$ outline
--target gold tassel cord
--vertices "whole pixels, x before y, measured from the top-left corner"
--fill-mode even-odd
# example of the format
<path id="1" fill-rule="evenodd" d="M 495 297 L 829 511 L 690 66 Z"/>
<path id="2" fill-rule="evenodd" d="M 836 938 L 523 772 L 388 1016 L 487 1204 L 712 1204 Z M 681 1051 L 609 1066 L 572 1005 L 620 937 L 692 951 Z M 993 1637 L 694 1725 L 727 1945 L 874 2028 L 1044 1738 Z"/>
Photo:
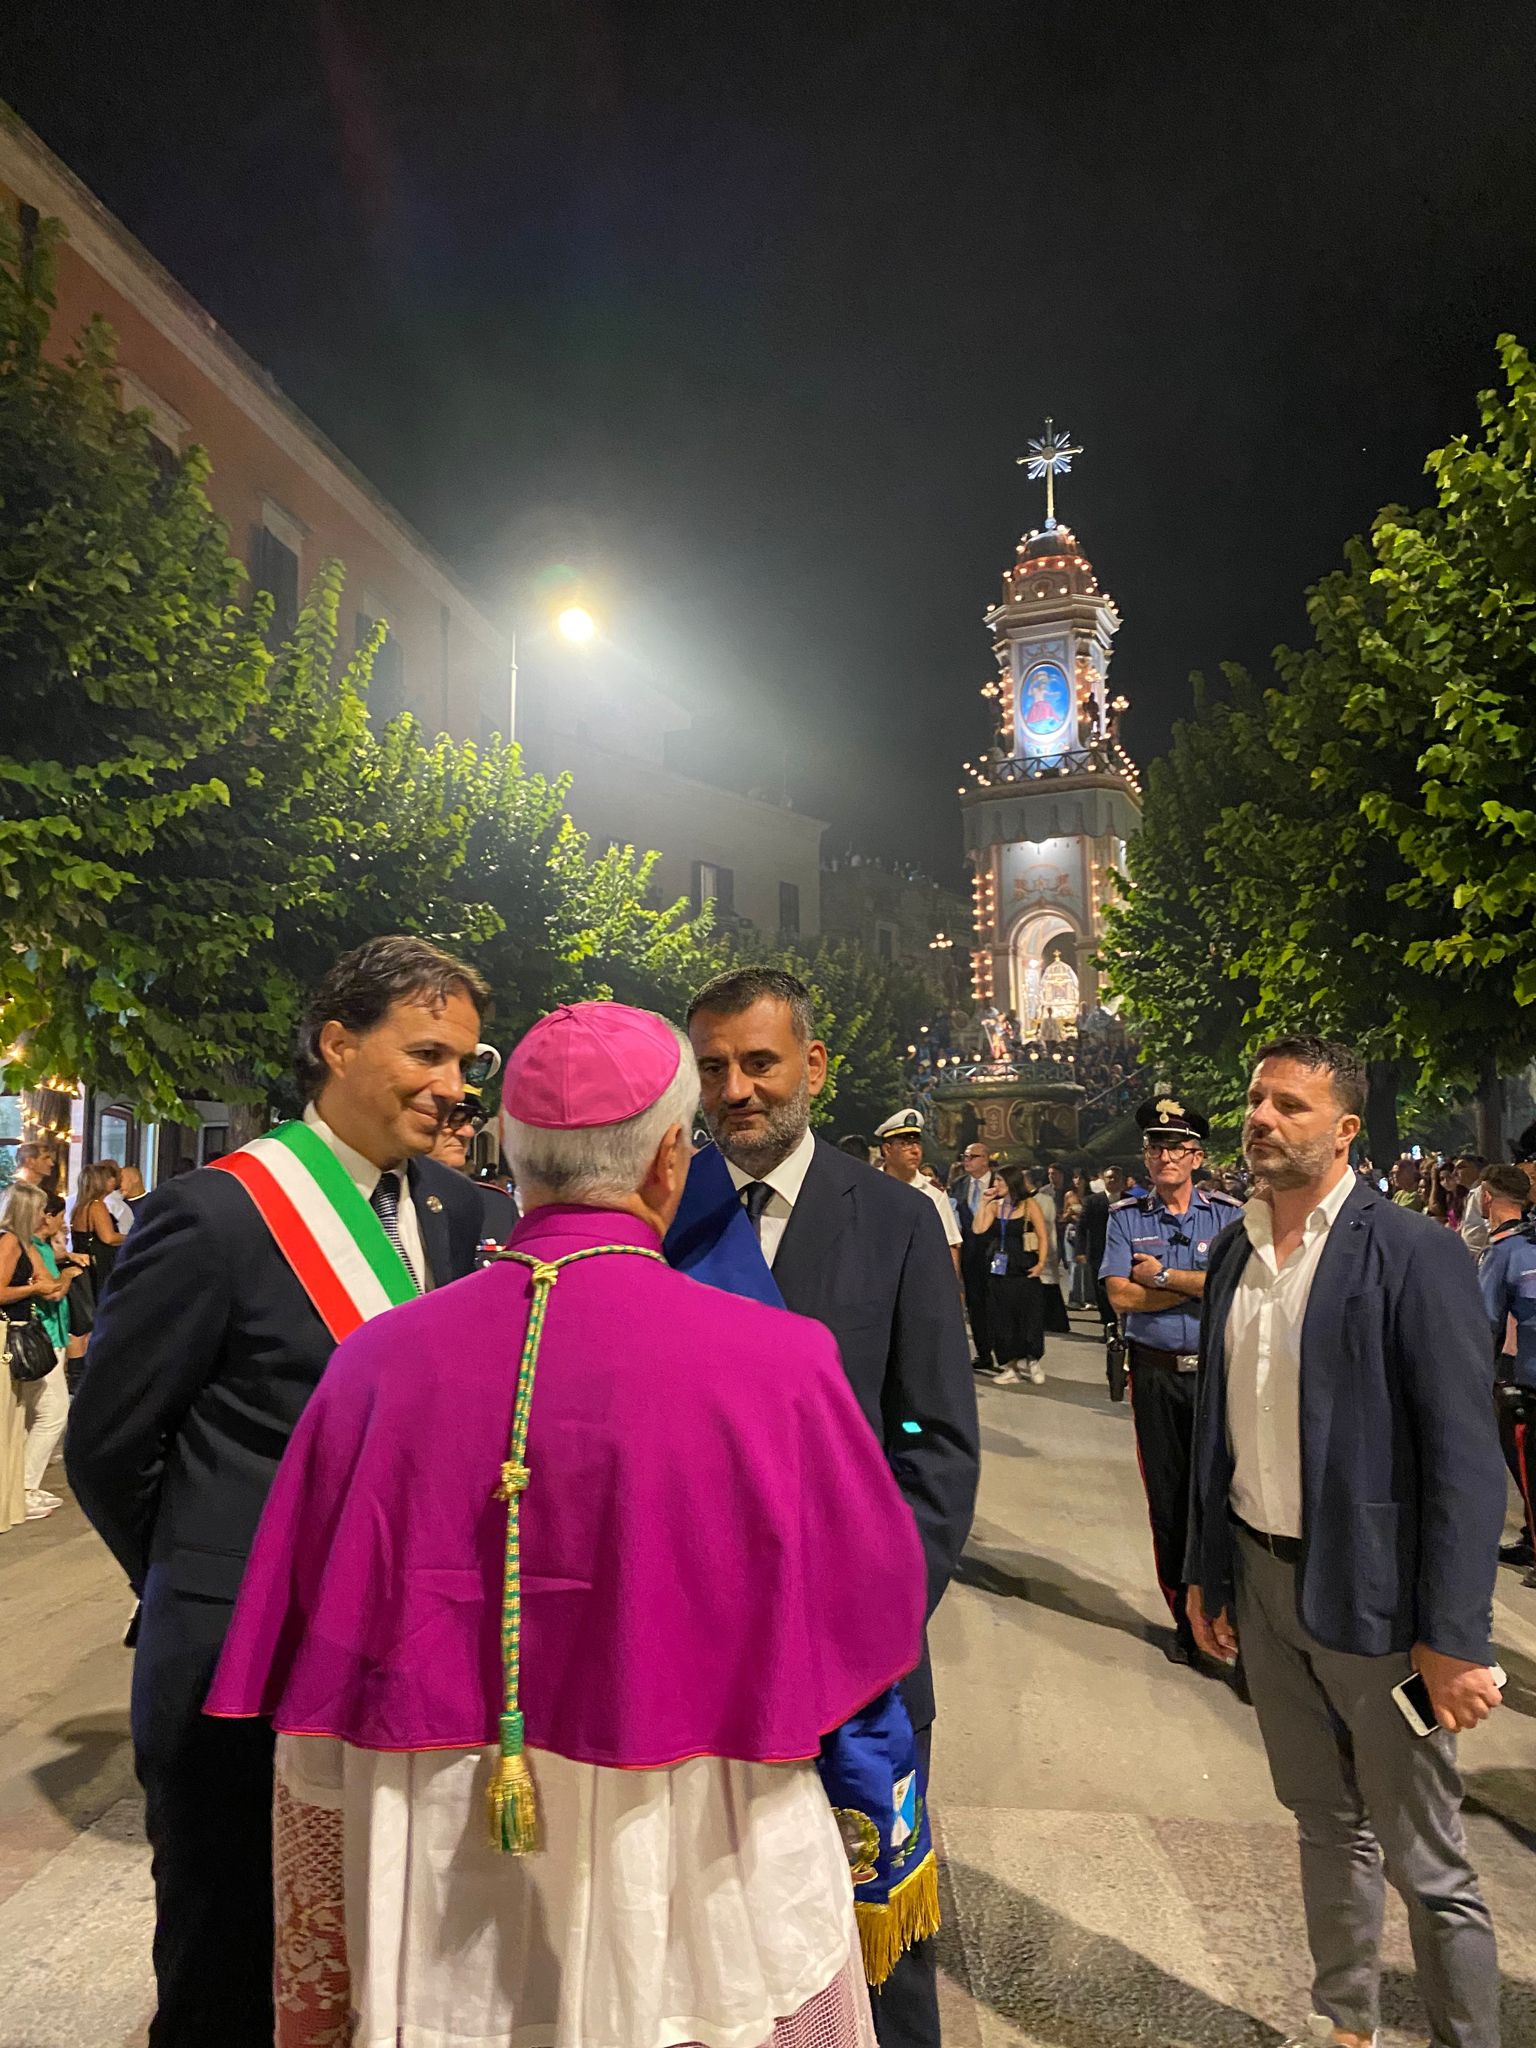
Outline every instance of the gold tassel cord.
<path id="1" fill-rule="evenodd" d="M 865 1975 L 870 1988 L 879 1988 L 888 1979 L 901 1955 L 916 1942 L 937 1933 L 941 1920 L 936 1857 L 932 1854 L 895 1889 L 884 1904 L 856 1902 L 855 1908 Z"/>
<path id="2" fill-rule="evenodd" d="M 542 1846 L 538 1808 L 532 1777 L 524 1755 L 499 1758 L 489 1791 L 492 1846 L 506 1853 L 529 1854 L 537 1852 Z"/>
<path id="3" fill-rule="evenodd" d="M 550 1293 L 564 1266 L 602 1254 L 630 1254 L 662 1261 L 662 1253 L 638 1246 L 601 1244 L 549 1262 L 512 1249 L 496 1255 L 531 1268 L 531 1302 L 516 1384 L 511 1439 L 493 1496 L 506 1505 L 501 1641 L 503 1672 L 503 1710 L 499 1724 L 500 1752 L 487 1795 L 491 1847 L 507 1854 L 532 1854 L 542 1846 L 535 1784 L 524 1751 L 524 1720 L 520 1708 L 522 1594 L 520 1524 L 521 1501 L 530 1481 L 526 1450 L 536 1368 Z"/>

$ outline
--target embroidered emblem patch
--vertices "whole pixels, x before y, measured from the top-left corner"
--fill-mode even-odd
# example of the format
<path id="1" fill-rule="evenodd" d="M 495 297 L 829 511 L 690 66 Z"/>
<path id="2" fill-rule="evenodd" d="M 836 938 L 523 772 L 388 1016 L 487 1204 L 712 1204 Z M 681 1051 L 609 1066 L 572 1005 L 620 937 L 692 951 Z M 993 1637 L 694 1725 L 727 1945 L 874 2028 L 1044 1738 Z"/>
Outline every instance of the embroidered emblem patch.
<path id="1" fill-rule="evenodd" d="M 873 1820 L 858 1809 L 836 1808 L 834 1814 L 849 1864 L 853 1885 L 857 1887 L 874 1879 L 877 1873 L 879 1852 L 879 1835 Z"/>

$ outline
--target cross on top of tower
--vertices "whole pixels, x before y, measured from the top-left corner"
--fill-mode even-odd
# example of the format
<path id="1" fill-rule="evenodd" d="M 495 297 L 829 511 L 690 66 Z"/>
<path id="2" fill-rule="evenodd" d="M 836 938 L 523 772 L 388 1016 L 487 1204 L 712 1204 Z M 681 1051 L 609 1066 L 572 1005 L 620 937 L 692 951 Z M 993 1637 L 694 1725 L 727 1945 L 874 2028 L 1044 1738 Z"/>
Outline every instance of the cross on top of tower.
<path id="1" fill-rule="evenodd" d="M 1056 475 L 1069 473 L 1073 459 L 1085 452 L 1081 446 L 1071 443 L 1067 430 L 1057 429 L 1051 416 L 1046 416 L 1043 435 L 1030 438 L 1028 452 L 1016 458 L 1016 464 L 1026 466 L 1030 481 L 1045 480 L 1047 491 L 1047 508 L 1046 527 L 1051 530 L 1056 524 L 1054 508 L 1054 479 Z"/>

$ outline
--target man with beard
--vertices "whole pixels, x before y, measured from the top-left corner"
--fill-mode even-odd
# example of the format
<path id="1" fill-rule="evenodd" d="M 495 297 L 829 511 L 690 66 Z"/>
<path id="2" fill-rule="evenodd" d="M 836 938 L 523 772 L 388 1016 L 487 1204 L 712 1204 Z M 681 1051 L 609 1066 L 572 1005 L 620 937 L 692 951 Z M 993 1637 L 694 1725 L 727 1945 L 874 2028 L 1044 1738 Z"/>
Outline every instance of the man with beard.
<path id="1" fill-rule="evenodd" d="M 1437 2048 L 1498 2048 L 1499 1984 L 1493 1929 L 1466 1854 L 1453 1732 L 1473 1728 L 1500 1703 L 1488 1636 L 1506 1490 L 1492 1406 L 1493 1358 L 1473 1265 L 1452 1233 L 1393 1204 L 1349 1168 L 1365 1100 L 1364 1066 L 1345 1045 L 1291 1036 L 1261 1050 L 1251 1077 L 1243 1145 L 1260 1189 L 1213 1249 L 1205 1291 L 1188 1562 L 1190 1620 L 1202 1649 L 1231 1658 L 1240 1642 L 1277 1795 L 1296 1815 L 1316 2008 L 1305 2038 L 1368 2048 L 1378 2024 L 1384 1870 L 1405 1901 L 1422 1995 Z M 1393 1693 L 1418 1672 L 1432 1732 L 1413 1732 Z"/>
<path id="2" fill-rule="evenodd" d="M 849 1157 L 810 1132 L 810 1102 L 827 1080 L 827 1048 L 814 1034 L 809 993 L 799 980 L 781 970 L 751 967 L 726 972 L 705 986 L 689 1006 L 687 1026 L 699 1067 L 702 1110 L 786 1307 L 821 1321 L 838 1341 L 842 1366 L 917 1523 L 927 1565 L 927 1612 L 931 1616 L 957 1564 L 971 1524 L 979 1462 L 976 1402 L 950 1253 L 931 1202 L 916 1190 Z M 876 2029 L 885 2048 L 935 2048 L 940 2038 L 935 1965 L 931 1941 L 907 1949 L 874 2002 Z M 927 1781 L 935 1703 L 927 1649 L 902 1688 Z"/>
<path id="3" fill-rule="evenodd" d="M 1170 1095 L 1143 1102 L 1137 1113 L 1151 1193 L 1130 1195 L 1110 1209 L 1100 1274 L 1109 1305 L 1123 1318 L 1137 1449 L 1151 1524 L 1156 1574 L 1175 1626 L 1167 1652 L 1172 1662 L 1192 1664 L 1197 1647 L 1187 1619 L 1183 1567 L 1186 1537 L 1201 1301 L 1211 1244 L 1238 1213 L 1239 1205 L 1221 1192 L 1195 1187 L 1193 1175 L 1203 1162 L 1208 1119 Z"/>

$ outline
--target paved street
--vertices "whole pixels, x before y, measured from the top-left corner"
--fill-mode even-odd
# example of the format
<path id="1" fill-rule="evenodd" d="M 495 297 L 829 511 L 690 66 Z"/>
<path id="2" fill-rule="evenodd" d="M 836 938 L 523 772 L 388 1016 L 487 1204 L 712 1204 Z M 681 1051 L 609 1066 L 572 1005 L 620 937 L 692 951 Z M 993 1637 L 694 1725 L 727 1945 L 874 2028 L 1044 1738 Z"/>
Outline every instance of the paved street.
<path id="1" fill-rule="evenodd" d="M 941 1696 L 935 1788 L 952 1893 L 942 1946 L 948 2048 L 1164 2048 L 1273 2043 L 1307 2011 L 1307 1977 L 1291 1825 L 1272 1799 L 1252 1715 L 1224 1687 L 1167 1663 L 1127 1411 L 1107 1404 L 1097 1341 L 1053 1338 L 1045 1387 L 983 1390 L 983 1488 L 970 1557 L 936 1627 Z M 0 1637 L 8 1664 L 0 1720 L 0 2048 L 113 2048 L 139 2040 L 148 2003 L 149 1884 L 125 1739 L 129 1656 L 117 1645 L 129 1604 L 105 1555 L 72 1505 L 50 1521 L 0 1538 Z M 1497 1634 L 1512 1708 L 1464 1746 L 1475 1854 L 1499 1926 L 1506 1975 L 1505 2048 L 1536 2045 L 1536 1596 L 1501 1571 Z M 1423 2042 L 1402 1916 L 1394 1901 L 1389 1922 L 1391 2048 Z"/>

